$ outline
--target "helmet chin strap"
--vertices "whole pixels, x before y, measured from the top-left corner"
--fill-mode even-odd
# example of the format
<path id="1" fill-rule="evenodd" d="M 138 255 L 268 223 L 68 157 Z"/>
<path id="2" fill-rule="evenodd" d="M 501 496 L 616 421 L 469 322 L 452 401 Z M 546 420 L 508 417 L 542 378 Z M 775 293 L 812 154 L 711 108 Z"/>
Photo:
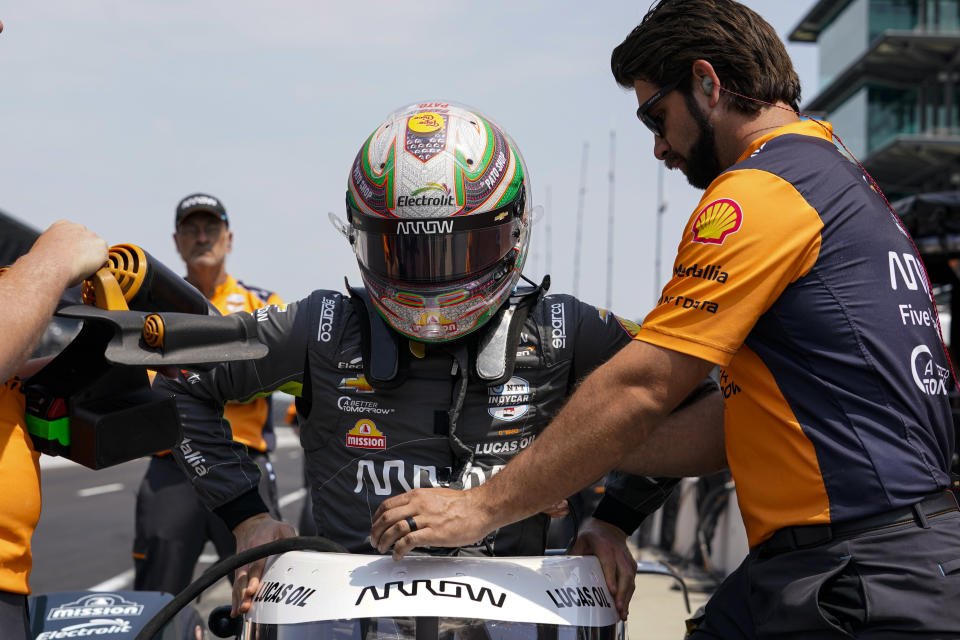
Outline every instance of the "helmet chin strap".
<path id="1" fill-rule="evenodd" d="M 539 287 L 521 274 L 521 278 L 533 286 L 533 290 L 515 291 L 499 311 L 482 331 L 480 338 L 475 365 L 477 377 L 489 386 L 503 385 L 512 377 L 520 335 L 529 311 L 549 288 L 550 278 L 545 276 Z"/>

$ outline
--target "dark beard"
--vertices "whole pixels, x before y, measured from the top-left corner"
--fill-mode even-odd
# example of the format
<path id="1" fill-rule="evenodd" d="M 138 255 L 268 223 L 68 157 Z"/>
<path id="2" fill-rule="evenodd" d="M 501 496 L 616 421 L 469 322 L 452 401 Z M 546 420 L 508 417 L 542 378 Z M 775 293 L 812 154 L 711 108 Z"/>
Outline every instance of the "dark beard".
<path id="1" fill-rule="evenodd" d="M 698 125 L 698 136 L 685 159 L 686 165 L 685 173 L 689 184 L 699 189 L 707 189 L 723 170 L 718 159 L 714 129 L 707 119 L 706 115 L 702 112 L 691 94 L 684 94 L 684 101 L 691 116 Z"/>

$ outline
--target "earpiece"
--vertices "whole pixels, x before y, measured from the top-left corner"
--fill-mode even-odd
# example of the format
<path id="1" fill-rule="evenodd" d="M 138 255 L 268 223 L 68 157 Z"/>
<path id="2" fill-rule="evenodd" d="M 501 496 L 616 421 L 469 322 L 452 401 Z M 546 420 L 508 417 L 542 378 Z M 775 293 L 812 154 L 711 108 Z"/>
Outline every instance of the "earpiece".
<path id="1" fill-rule="evenodd" d="M 704 76 L 702 79 L 701 84 L 702 89 L 705 95 L 710 96 L 712 93 L 713 86 L 713 81 L 708 77 Z"/>

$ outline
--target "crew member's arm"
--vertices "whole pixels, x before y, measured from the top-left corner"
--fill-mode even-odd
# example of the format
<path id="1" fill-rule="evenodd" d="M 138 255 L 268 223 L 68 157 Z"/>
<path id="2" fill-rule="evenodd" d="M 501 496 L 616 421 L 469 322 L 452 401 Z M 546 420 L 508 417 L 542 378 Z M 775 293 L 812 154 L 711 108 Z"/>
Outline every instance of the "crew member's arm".
<path id="1" fill-rule="evenodd" d="M 591 374 L 546 431 L 528 448 L 488 482 L 468 491 L 420 489 L 387 499 L 377 511 L 371 533 L 373 544 L 383 553 L 393 545 L 395 559 L 417 546 L 458 546 L 475 542 L 488 532 L 536 512 L 587 485 L 611 469 L 626 465 L 636 471 L 626 453 L 639 450 L 678 404 L 707 376 L 712 363 L 636 340 Z M 691 437 L 684 447 L 676 447 L 670 460 L 642 462 L 651 464 L 641 473 L 653 476 L 700 475 L 716 467 L 709 465 L 697 470 L 695 461 L 718 461 L 717 444 L 722 438 L 722 414 L 718 409 L 712 417 L 696 421 L 677 418 Z M 405 521 L 408 516 L 415 518 L 419 529 L 411 533 Z"/>
<path id="2" fill-rule="evenodd" d="M 629 453 L 619 467 L 636 473 L 617 471 L 608 473 L 605 492 L 593 515 L 582 524 L 570 553 L 596 556 L 600 562 L 609 588 L 614 597 L 618 610 L 625 619 L 634 589 L 637 565 L 635 560 L 626 547 L 626 538 L 663 504 L 679 481 L 679 477 L 652 477 L 644 475 L 646 450 L 652 443 L 657 450 L 665 449 L 664 455 L 673 455 L 676 439 L 689 425 L 713 423 L 714 427 L 704 433 L 711 439 L 695 448 L 704 454 L 698 459 L 679 462 L 678 470 L 688 463 L 700 468 L 725 466 L 722 420 L 723 400 L 714 382 L 708 377 L 693 394 L 662 422 L 639 451 Z M 656 444 L 662 438 L 664 443 Z"/>
<path id="3" fill-rule="evenodd" d="M 107 244 L 103 239 L 79 224 L 61 220 L 51 225 L 36 241 L 28 253 L 21 257 L 0 276 L 0 372 L 0 381 L 8 379 L 20 370 L 36 347 L 65 289 L 79 282 L 105 264 L 107 259 Z"/>

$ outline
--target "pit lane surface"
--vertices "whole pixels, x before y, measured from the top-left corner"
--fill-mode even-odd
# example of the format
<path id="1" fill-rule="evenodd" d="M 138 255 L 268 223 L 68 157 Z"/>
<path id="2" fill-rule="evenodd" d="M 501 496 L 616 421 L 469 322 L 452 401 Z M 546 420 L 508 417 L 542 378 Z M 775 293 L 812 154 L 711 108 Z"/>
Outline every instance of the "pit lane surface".
<path id="1" fill-rule="evenodd" d="M 67 590 L 115 590 L 132 588 L 133 574 L 132 552 L 136 493 L 148 464 L 148 459 L 136 460 L 99 471 L 94 471 L 63 459 L 41 456 L 43 499 L 42 515 L 33 537 L 33 568 L 30 583 L 33 594 Z M 302 452 L 296 438 L 288 427 L 277 426 L 278 446 L 273 455 L 282 514 L 285 520 L 294 524 L 298 521 L 304 495 L 301 472 Z M 195 572 L 197 576 L 217 559 L 209 543 Z"/>

